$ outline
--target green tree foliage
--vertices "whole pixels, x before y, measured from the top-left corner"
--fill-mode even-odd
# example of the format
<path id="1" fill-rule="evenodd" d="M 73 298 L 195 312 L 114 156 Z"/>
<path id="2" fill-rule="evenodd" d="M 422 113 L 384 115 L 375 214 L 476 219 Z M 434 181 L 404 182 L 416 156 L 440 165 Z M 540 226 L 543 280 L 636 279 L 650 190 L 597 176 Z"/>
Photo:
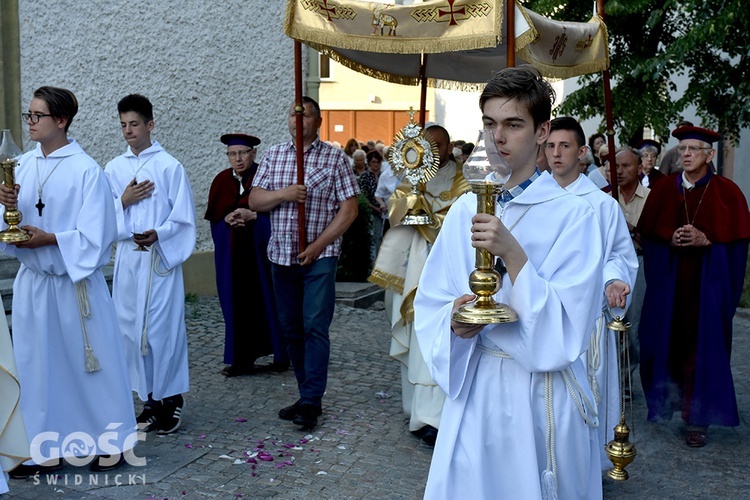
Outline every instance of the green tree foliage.
<path id="1" fill-rule="evenodd" d="M 750 12 L 743 0 L 610 0 L 604 3 L 610 44 L 612 91 L 615 126 L 621 142 L 633 142 L 642 137 L 643 127 L 652 127 L 659 136 L 665 137 L 687 108 L 694 104 L 704 126 L 720 130 L 727 138 L 736 143 L 741 128 L 750 126 Z M 580 77 L 581 88 L 570 95 L 557 112 L 585 119 L 604 115 L 604 99 L 601 73 Z M 558 20 L 587 21 L 592 15 L 592 1 L 576 1 L 563 4 L 558 0 L 527 0 L 524 5 L 538 13 Z M 681 95 L 671 79 L 682 75 L 687 77 L 688 87 Z"/>

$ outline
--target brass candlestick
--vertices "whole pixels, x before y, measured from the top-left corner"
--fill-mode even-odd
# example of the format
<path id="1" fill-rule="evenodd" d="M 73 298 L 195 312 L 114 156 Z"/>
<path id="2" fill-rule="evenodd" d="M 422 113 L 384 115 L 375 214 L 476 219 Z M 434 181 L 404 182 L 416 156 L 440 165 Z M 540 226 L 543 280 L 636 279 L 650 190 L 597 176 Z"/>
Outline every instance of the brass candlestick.
<path id="1" fill-rule="evenodd" d="M 501 289 L 501 275 L 494 267 L 495 258 L 487 249 L 476 249 L 475 270 L 469 275 L 469 285 L 471 290 L 478 298 L 473 302 L 461 306 L 452 317 L 454 321 L 470 324 L 498 324 L 518 321 L 518 315 L 506 304 L 496 302 L 492 297 Z M 476 145 L 463 167 L 463 174 L 472 187 L 472 191 L 477 197 L 477 213 L 495 215 L 496 197 L 501 191 L 503 185 L 511 176 L 511 169 L 496 147 L 494 136 L 491 130 L 481 130 Z"/>
<path id="2" fill-rule="evenodd" d="M 3 173 L 3 181 L 5 185 L 13 188 L 15 185 L 15 169 L 17 162 L 17 158 L 23 153 L 13 139 L 9 129 L 3 129 L 2 134 L 2 140 L 0 143 L 0 162 Z M 0 242 L 13 244 L 29 240 L 30 236 L 27 231 L 20 228 L 19 225 L 22 219 L 22 214 L 17 208 L 17 206 L 6 207 L 3 219 L 9 227 L 0 233 Z"/>
<path id="3" fill-rule="evenodd" d="M 622 380 L 620 384 L 621 417 L 619 424 L 615 426 L 614 431 L 615 437 L 604 447 L 608 457 L 615 467 L 607 473 L 611 479 L 620 481 L 629 479 L 629 474 L 625 469 L 635 458 L 637 451 L 634 445 L 629 440 L 630 430 L 626 423 L 625 404 L 626 382 L 628 391 L 632 386 L 630 378 L 630 361 L 628 339 L 628 331 L 631 323 L 625 323 L 622 317 L 616 316 L 607 324 L 608 328 L 616 332 L 618 336 L 618 355 L 620 362 L 618 366 L 626 368 L 627 380 Z M 632 398 L 631 400 L 631 419 L 632 417 Z"/>
<path id="4" fill-rule="evenodd" d="M 501 289 L 501 277 L 498 271 L 493 267 L 494 257 L 487 249 L 476 249 L 475 268 L 469 276 L 469 285 L 471 290 L 478 298 L 473 302 L 461 306 L 453 316 L 454 320 L 462 323 L 475 324 L 493 324 L 513 322 L 518 321 L 518 315 L 508 305 L 496 302 L 492 297 Z M 495 215 L 495 198 L 502 188 L 499 184 L 487 184 L 471 184 L 472 192 L 477 195 L 477 213 L 481 213 Z"/>

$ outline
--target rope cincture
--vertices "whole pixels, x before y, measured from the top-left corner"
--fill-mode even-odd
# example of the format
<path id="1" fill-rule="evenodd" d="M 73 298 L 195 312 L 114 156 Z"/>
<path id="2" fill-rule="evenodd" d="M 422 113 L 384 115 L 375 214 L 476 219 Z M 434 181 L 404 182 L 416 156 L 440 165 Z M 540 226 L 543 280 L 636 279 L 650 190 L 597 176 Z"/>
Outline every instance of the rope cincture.
<path id="1" fill-rule="evenodd" d="M 148 285 L 146 302 L 144 314 L 144 320 L 141 338 L 141 355 L 146 357 L 149 353 L 148 338 L 149 314 L 153 277 L 154 272 L 161 277 L 167 276 L 172 273 L 172 269 L 169 269 L 164 272 L 160 272 L 158 269 L 159 262 L 161 262 L 161 258 L 156 249 L 152 247 L 150 259 Z"/>
<path id="2" fill-rule="evenodd" d="M 546 422 L 545 445 L 547 460 L 546 468 L 541 477 L 542 499 L 547 500 L 558 500 L 557 489 L 558 485 L 557 478 L 557 467 L 555 447 L 556 435 L 554 417 L 552 381 L 554 373 L 560 374 L 579 412 L 588 426 L 595 428 L 599 427 L 598 415 L 595 405 L 584 394 L 582 388 L 576 379 L 570 367 L 558 372 L 545 372 L 545 402 Z M 478 343 L 475 348 L 480 352 L 504 359 L 513 359 L 510 355 L 499 349 L 490 348 Z"/>
<path id="3" fill-rule="evenodd" d="M 596 371 L 601 367 L 602 359 L 600 344 L 602 332 L 601 322 L 604 320 L 602 315 L 597 320 L 592 334 L 587 355 L 587 370 L 588 378 L 596 404 L 600 404 L 602 400 L 601 388 L 599 386 L 596 375 Z"/>
<path id="4" fill-rule="evenodd" d="M 91 314 L 86 282 L 86 278 L 75 283 L 77 300 L 84 344 L 85 365 L 85 372 L 95 372 L 101 370 L 101 366 L 91 346 L 86 326 L 86 319 L 91 319 Z"/>

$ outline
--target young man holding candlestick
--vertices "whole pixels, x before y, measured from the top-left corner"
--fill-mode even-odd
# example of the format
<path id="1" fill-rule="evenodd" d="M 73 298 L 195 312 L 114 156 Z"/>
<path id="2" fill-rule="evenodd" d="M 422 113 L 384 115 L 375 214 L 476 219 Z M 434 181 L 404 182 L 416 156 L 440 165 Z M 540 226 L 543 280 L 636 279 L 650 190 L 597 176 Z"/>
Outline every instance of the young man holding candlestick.
<path id="1" fill-rule="evenodd" d="M 602 498 L 596 411 L 581 355 L 588 347 L 601 292 L 602 246 L 597 216 L 587 202 L 563 190 L 548 173 L 540 173 L 535 164 L 539 147 L 548 137 L 551 106 L 554 94 L 550 85 L 529 68 L 510 68 L 500 71 L 486 86 L 480 98 L 484 127 L 490 129 L 501 153 L 512 168 L 512 174 L 499 197 L 495 215 L 476 214 L 477 196 L 468 193 L 454 203 L 425 264 L 415 300 L 415 326 L 422 353 L 435 381 L 447 394 L 425 494 L 427 499 L 463 496 L 482 498 Z M 504 262 L 503 286 L 495 298 L 518 312 L 518 322 L 495 325 L 468 325 L 451 320 L 458 307 L 472 300 L 468 278 L 475 267 L 475 249 L 484 248 Z"/>
<path id="2" fill-rule="evenodd" d="M 74 434 L 84 433 L 96 443 L 92 452 L 99 457 L 89 465 L 93 471 L 111 470 L 125 462 L 123 454 L 135 444 L 129 437 L 134 431 L 135 421 L 122 344 L 110 293 L 101 269 L 109 262 L 111 246 L 115 239 L 115 216 L 108 182 L 100 167 L 67 133 L 78 110 L 78 101 L 70 90 L 45 86 L 35 91 L 25 117 L 31 139 L 37 142 L 36 148 L 22 156 L 16 171 L 16 187 L 0 185 L 0 201 L 6 208 L 17 206 L 24 218 L 22 228 L 30 233 L 30 240 L 12 245 L 0 245 L 0 249 L 18 258 L 21 265 L 13 284 L 12 325 L 15 357 L 20 385 L 20 406 L 29 441 L 38 445 L 31 448 L 32 462 L 27 462 L 10 472 L 10 477 L 19 479 L 60 469 L 63 459 L 81 455 L 76 446 L 59 446 L 50 440 L 38 441 L 48 433 L 58 433 L 61 443 Z M 113 447 L 109 450 L 100 449 L 99 444 L 106 441 Z"/>

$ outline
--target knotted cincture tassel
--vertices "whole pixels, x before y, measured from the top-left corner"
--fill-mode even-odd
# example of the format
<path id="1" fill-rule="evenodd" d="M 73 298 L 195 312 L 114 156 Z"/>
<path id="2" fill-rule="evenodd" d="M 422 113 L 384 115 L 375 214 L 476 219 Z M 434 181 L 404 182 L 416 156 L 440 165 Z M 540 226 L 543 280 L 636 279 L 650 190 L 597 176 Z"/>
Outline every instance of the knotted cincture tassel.
<path id="1" fill-rule="evenodd" d="M 76 295 L 78 304 L 84 345 L 85 363 L 85 372 L 91 372 L 101 371 L 101 366 L 90 343 L 88 335 L 85 320 L 91 318 L 90 306 L 89 303 L 86 283 L 85 278 L 76 283 Z"/>
<path id="2" fill-rule="evenodd" d="M 542 496 L 543 500 L 558 500 L 555 476 L 551 470 L 545 470 L 542 475 Z"/>

